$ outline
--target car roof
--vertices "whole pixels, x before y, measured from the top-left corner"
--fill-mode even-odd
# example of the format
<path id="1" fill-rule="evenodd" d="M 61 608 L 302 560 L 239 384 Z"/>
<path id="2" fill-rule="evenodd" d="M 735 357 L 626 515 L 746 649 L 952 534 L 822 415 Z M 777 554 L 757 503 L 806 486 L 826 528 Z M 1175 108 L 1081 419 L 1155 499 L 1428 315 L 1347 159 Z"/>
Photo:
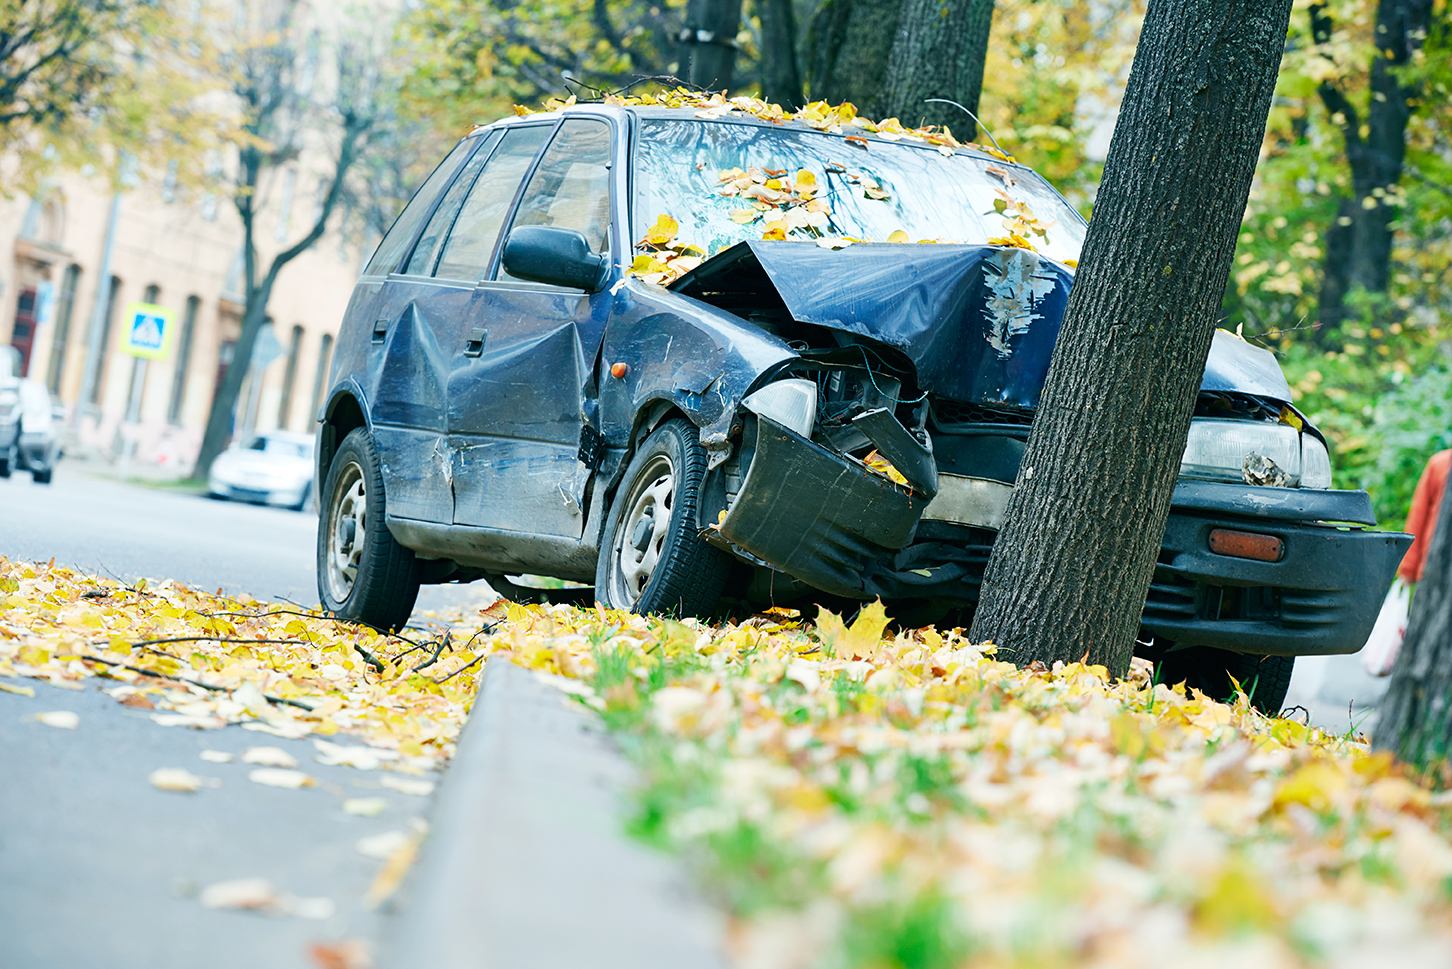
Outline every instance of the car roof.
<path id="1" fill-rule="evenodd" d="M 886 137 L 862 127 L 848 126 L 837 132 L 826 131 L 795 119 L 777 121 L 762 118 L 745 111 L 737 111 L 721 116 L 703 116 L 698 106 L 673 107 L 654 105 L 619 105 L 602 102 L 579 102 L 562 108 L 527 113 L 503 118 L 494 122 L 481 124 L 469 132 L 470 136 L 504 126 L 550 121 L 569 116 L 630 116 L 652 120 L 675 120 L 744 125 L 768 128 L 779 128 L 845 138 L 850 135 L 874 142 L 902 145 L 937 151 L 937 145 L 909 135 Z M 960 143 L 957 150 L 976 157 L 1029 170 L 1028 166 L 1015 160 L 1005 160 L 970 143 Z"/>

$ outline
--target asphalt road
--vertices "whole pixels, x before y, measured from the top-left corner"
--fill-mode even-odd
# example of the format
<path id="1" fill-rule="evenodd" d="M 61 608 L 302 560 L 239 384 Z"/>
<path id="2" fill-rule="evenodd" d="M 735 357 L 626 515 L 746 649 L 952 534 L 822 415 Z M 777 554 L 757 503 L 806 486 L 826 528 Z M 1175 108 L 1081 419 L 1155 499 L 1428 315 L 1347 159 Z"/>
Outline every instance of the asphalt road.
<path id="1" fill-rule="evenodd" d="M 407 829 L 412 817 L 428 815 L 429 800 L 380 789 L 376 773 L 316 764 L 311 741 L 289 741 L 231 726 L 210 732 L 157 726 L 146 712 L 123 707 L 92 684 L 74 692 L 27 680 L 37 693 L 33 699 L 0 691 L 0 969 L 166 969 L 319 966 L 308 953 L 315 942 L 376 939 L 385 917 L 362 904 L 381 862 L 358 853 L 356 842 L 366 836 Z M 0 481 L 0 554 L 13 559 L 50 560 L 126 580 L 172 578 L 200 588 L 314 605 L 314 515 L 238 504 L 107 480 L 62 461 L 50 486 L 34 485 L 26 474 Z M 199 890 L 219 881 L 260 877 L 297 898 L 328 898 L 335 912 L 322 920 L 207 909 L 199 903 Z M 202 749 L 240 753 L 250 746 L 282 746 L 319 782 L 316 788 L 283 791 L 247 781 L 248 764 L 203 762 Z M 486 585 L 426 588 L 416 619 L 431 609 L 475 608 L 493 599 Z M 147 782 L 151 770 L 177 766 L 221 783 L 193 794 L 164 793 Z M 344 798 L 384 796 L 389 806 L 373 819 L 345 814 Z M 52 710 L 72 710 L 81 720 L 74 731 L 44 726 L 34 715 Z"/>

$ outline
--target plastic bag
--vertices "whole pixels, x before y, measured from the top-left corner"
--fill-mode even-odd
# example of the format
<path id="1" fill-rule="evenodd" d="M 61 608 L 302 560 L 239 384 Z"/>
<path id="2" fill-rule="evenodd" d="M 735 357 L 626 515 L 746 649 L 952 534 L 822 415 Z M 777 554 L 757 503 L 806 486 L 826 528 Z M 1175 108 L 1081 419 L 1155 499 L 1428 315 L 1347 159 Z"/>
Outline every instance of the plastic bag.
<path id="1" fill-rule="evenodd" d="M 1411 593 L 1409 586 L 1399 578 L 1393 582 L 1366 643 L 1361 651 L 1362 665 L 1368 673 L 1374 676 L 1386 676 L 1391 672 L 1406 633 Z"/>

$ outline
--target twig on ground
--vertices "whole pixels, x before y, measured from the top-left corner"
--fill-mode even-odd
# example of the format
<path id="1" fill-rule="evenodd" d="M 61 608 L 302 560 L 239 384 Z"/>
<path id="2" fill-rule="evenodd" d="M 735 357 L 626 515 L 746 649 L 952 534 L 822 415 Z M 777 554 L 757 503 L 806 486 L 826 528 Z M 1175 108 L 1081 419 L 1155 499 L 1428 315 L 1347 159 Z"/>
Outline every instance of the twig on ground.
<path id="1" fill-rule="evenodd" d="M 152 677 L 170 680 L 214 692 L 230 692 L 230 688 L 208 684 L 173 675 L 150 670 L 87 654 L 81 654 L 80 659 L 86 660 Z M 271 703 L 293 706 L 313 713 L 314 707 L 303 702 L 264 694 L 264 698 Z M 158 655 L 170 656 L 158 651 Z"/>
<path id="2" fill-rule="evenodd" d="M 469 663 L 457 670 L 440 679 L 436 679 L 434 682 L 440 685 L 481 662 L 486 657 L 481 654 Z"/>

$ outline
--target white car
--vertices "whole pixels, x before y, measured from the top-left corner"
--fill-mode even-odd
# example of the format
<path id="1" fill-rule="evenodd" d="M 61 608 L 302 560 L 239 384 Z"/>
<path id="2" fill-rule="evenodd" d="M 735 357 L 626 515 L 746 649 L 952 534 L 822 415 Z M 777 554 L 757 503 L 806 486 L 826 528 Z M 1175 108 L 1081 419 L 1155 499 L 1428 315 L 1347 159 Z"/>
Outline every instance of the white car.
<path id="1" fill-rule="evenodd" d="M 312 506 L 312 481 L 314 470 L 313 439 L 311 435 L 282 431 L 273 431 L 255 435 L 241 444 L 228 448 L 213 463 L 209 476 L 209 495 L 213 497 L 306 510 Z"/>

